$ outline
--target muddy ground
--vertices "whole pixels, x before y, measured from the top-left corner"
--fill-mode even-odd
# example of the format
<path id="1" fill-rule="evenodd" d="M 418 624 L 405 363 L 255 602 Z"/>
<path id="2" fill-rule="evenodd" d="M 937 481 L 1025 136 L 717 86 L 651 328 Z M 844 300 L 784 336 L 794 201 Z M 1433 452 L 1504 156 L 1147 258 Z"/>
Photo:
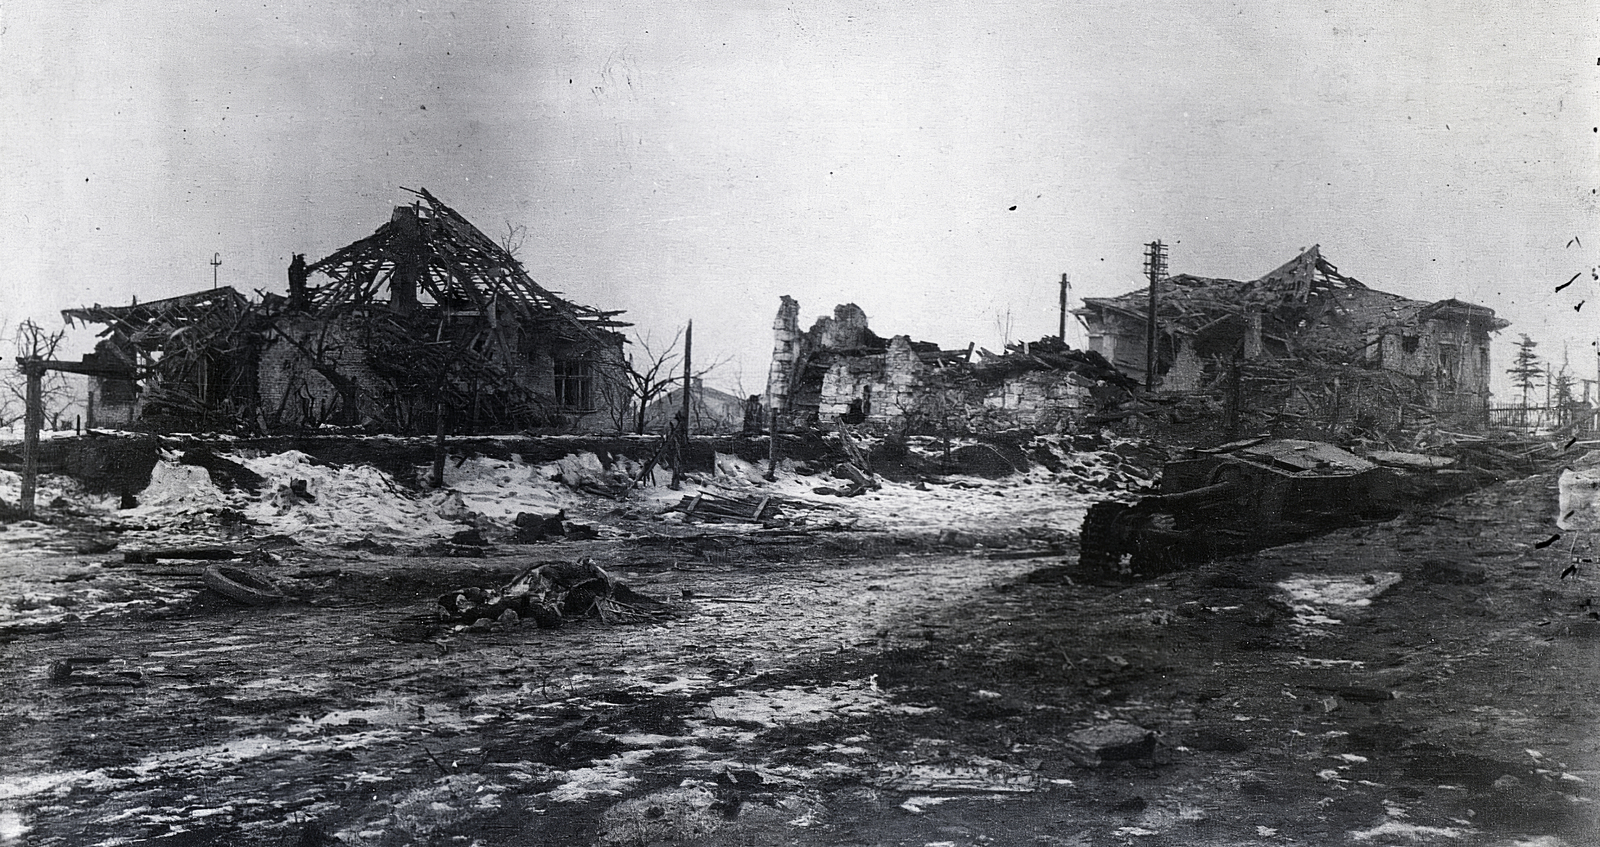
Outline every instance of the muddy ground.
<path id="1" fill-rule="evenodd" d="M 1553 535 L 1554 477 L 1508 482 L 1412 515 L 1130 586 L 1078 585 L 1064 569 L 1071 545 L 996 528 L 988 543 L 873 533 L 717 536 L 497 547 L 481 560 L 282 550 L 283 561 L 266 568 L 293 596 L 279 607 L 244 608 L 200 588 L 194 564 L 130 565 L 106 555 L 58 556 L 65 583 L 138 577 L 181 599 L 43 632 L 11 632 L 0 649 L 0 842 L 37 845 L 209 844 L 1184 845 L 1461 844 L 1552 846 L 1600 843 L 1600 683 L 1596 564 L 1562 576 L 1593 539 L 1541 543 Z M 481 633 L 457 631 L 434 615 L 436 595 L 462 585 L 497 585 L 531 562 L 591 555 L 638 590 L 679 607 L 670 621 L 618 626 L 590 620 L 547 631 L 526 623 Z"/>

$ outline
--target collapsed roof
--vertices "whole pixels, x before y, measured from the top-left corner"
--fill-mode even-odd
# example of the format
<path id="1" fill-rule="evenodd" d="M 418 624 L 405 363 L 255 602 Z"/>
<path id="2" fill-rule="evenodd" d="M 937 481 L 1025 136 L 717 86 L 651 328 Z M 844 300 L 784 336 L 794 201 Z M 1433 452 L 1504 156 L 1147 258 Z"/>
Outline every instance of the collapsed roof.
<path id="1" fill-rule="evenodd" d="M 173 353 L 193 352 L 215 345 L 217 339 L 236 337 L 236 331 L 249 311 L 249 301 L 232 288 L 225 287 L 142 303 L 136 301 L 128 306 L 93 306 L 61 311 L 63 318 L 70 327 L 77 322 L 108 325 L 99 336 L 112 336 L 125 342 L 147 358 Z"/>
<path id="2" fill-rule="evenodd" d="M 555 419 L 562 386 L 553 375 L 557 358 L 603 361 L 622 346 L 618 313 L 572 303 L 534 282 L 514 256 L 424 189 L 375 232 L 309 265 L 297 254 L 289 267 L 289 297 L 263 292 L 250 300 L 228 287 L 124 306 L 63 310 L 64 320 L 108 324 L 95 357 L 146 381 L 144 406 L 178 410 L 212 426 L 226 416 L 266 426 L 301 405 L 322 403 L 329 388 L 339 396 L 339 424 L 362 420 L 400 431 L 423 426 L 412 407 L 470 409 L 471 425 L 524 426 Z M 591 380 L 587 372 L 568 371 L 568 383 Z M 270 388 L 270 403 L 259 395 Z"/>
<path id="3" fill-rule="evenodd" d="M 1412 325 L 1432 319 L 1461 320 L 1476 330 L 1495 331 L 1510 325 L 1488 308 L 1456 300 L 1428 303 L 1373 289 L 1343 273 L 1322 255 L 1317 244 L 1257 280 L 1243 281 L 1180 274 L 1163 280 L 1156 285 L 1158 319 L 1163 332 L 1183 336 L 1239 336 L 1255 314 L 1260 316 L 1262 337 L 1288 348 L 1308 348 L 1324 355 L 1358 356 L 1368 342 L 1366 331 Z M 1084 317 L 1108 311 L 1142 323 L 1148 319 L 1149 286 L 1112 298 L 1085 298 L 1077 314 Z"/>
<path id="4" fill-rule="evenodd" d="M 460 314 L 464 310 L 484 314 L 498 307 L 510 307 L 522 320 L 533 321 L 553 315 L 585 335 L 595 329 L 631 325 L 613 319 L 621 311 L 607 311 L 571 303 L 539 285 L 507 250 L 494 242 L 463 217 L 425 190 L 408 190 L 420 198 L 410 206 L 396 207 L 390 220 L 371 234 L 306 267 L 304 274 L 322 273 L 330 282 L 307 291 L 312 311 L 322 314 L 339 314 L 382 301 L 401 313 L 435 304 Z"/>
<path id="5" fill-rule="evenodd" d="M 1137 389 L 1138 381 L 1124 375 L 1098 352 L 1071 348 L 1056 336 L 1046 336 L 1035 342 L 1007 344 L 1004 354 L 997 355 L 985 350 L 979 351 L 978 359 L 974 366 L 975 373 L 982 377 L 1001 378 L 1022 373 L 1048 371 L 1074 374 L 1090 382 L 1104 382 L 1128 390 Z"/>

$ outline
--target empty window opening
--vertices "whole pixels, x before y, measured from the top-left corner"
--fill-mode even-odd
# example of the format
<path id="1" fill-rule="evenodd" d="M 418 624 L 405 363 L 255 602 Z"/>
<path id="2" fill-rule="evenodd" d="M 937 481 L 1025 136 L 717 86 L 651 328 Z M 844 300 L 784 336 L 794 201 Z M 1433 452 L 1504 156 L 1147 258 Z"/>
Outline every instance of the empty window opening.
<path id="1" fill-rule="evenodd" d="M 561 406 L 584 411 L 594 411 L 594 383 L 591 363 L 583 360 L 563 360 L 555 363 L 554 369 L 556 402 Z"/>

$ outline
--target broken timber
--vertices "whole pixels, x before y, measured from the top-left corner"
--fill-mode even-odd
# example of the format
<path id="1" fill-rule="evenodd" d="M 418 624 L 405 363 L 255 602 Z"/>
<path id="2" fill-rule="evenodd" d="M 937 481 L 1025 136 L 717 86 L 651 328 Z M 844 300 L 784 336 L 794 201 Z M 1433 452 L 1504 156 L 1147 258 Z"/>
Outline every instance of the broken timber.
<path id="1" fill-rule="evenodd" d="M 781 516 L 774 496 L 764 496 L 757 501 L 728 498 L 702 492 L 692 496 L 686 496 L 678 503 L 668 509 L 668 511 L 681 511 L 687 519 L 698 518 L 714 521 L 728 520 L 746 522 L 760 522 Z"/>
<path id="2" fill-rule="evenodd" d="M 43 422 L 42 379 L 46 371 L 68 372 L 93 376 L 109 376 L 124 378 L 128 376 L 126 369 L 71 362 L 46 360 L 38 356 L 18 358 L 19 368 L 26 379 L 25 394 L 23 456 L 23 466 L 20 484 L 19 507 L 24 516 L 31 517 L 35 514 L 38 470 L 39 437 Z"/>

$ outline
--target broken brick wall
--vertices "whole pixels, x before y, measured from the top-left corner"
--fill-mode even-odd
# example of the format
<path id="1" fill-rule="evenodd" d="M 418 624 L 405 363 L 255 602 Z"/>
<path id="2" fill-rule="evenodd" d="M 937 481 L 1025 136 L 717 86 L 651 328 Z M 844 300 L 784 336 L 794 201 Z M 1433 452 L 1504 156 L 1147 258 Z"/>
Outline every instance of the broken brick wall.
<path id="1" fill-rule="evenodd" d="M 993 432 L 1008 430 L 1071 431 L 1088 403 L 1088 387 L 1064 371 L 1034 370 L 1002 375 L 983 375 L 965 363 L 936 368 L 922 361 L 907 336 L 896 336 L 885 354 L 842 358 L 828 370 L 818 417 L 828 422 L 855 410 L 866 412 L 866 420 L 893 427 L 932 431 Z"/>
<path id="2" fill-rule="evenodd" d="M 1083 415 L 1092 411 L 1093 403 L 1089 393 L 1089 381 L 1059 370 L 988 371 L 964 364 L 939 368 L 923 368 L 918 381 L 889 415 L 881 414 L 875 402 L 870 418 L 899 429 L 922 434 L 967 433 L 986 434 L 1021 429 L 1045 432 L 1075 432 Z"/>
<path id="3" fill-rule="evenodd" d="M 891 422 L 904 417 L 908 410 L 915 406 L 919 394 L 924 388 L 925 367 L 913 349 L 908 336 L 896 336 L 890 342 L 888 350 L 881 354 L 840 356 L 824 375 L 818 413 L 821 420 L 830 421 L 851 411 L 853 403 L 860 402 L 862 411 L 872 420 Z"/>
<path id="4" fill-rule="evenodd" d="M 1443 413 L 1486 412 L 1490 396 L 1490 338 L 1487 331 L 1474 328 L 1464 322 L 1432 319 L 1374 332 L 1377 337 L 1368 342 L 1368 361 L 1376 366 L 1422 380 L 1426 386 L 1428 404 Z"/>
<path id="5" fill-rule="evenodd" d="M 1090 381 L 1064 371 L 1008 359 L 1012 364 L 998 368 L 982 368 L 901 334 L 885 342 L 868 327 L 866 316 L 855 304 L 842 304 L 803 333 L 799 328 L 797 301 L 783 296 L 774 325 L 775 345 L 768 383 L 768 402 L 779 411 L 782 425 L 791 428 L 825 425 L 862 416 L 863 421 L 895 429 L 934 432 L 989 432 L 1021 428 L 1055 431 L 1070 431 L 1089 404 Z"/>
<path id="6" fill-rule="evenodd" d="M 799 327 L 799 303 L 791 297 L 783 294 L 774 324 L 775 346 L 769 370 L 766 401 L 768 408 L 783 413 L 789 412 L 793 384 L 808 352 L 805 337 Z"/>
<path id="7" fill-rule="evenodd" d="M 1031 371 L 1009 377 L 986 391 L 982 399 L 983 415 L 971 421 L 969 428 L 975 431 L 1014 429 L 1029 429 L 1044 432 L 1059 432 L 1074 431 L 1088 401 L 1088 389 L 1061 371 Z"/>
<path id="8" fill-rule="evenodd" d="M 370 367 L 359 321 L 353 316 L 332 320 L 298 316 L 281 318 L 266 338 L 259 359 L 257 378 L 261 418 L 268 430 L 316 428 L 324 424 L 357 424 L 377 418 L 393 420 L 395 409 L 387 408 L 388 386 Z M 349 398 L 318 368 L 335 372 L 356 390 L 353 398 Z"/>
<path id="9" fill-rule="evenodd" d="M 792 428 L 812 425 L 829 413 L 824 407 L 832 405 L 840 393 L 827 387 L 829 372 L 842 360 L 866 358 L 885 352 L 887 344 L 870 330 L 866 314 L 856 304 L 839 304 L 831 315 L 819 317 L 810 330 L 799 330 L 799 304 L 791 297 L 783 296 L 774 324 L 775 346 L 768 379 L 767 406 L 777 411 L 783 425 Z M 864 370 L 861 376 L 849 378 L 855 381 L 870 380 Z"/>

